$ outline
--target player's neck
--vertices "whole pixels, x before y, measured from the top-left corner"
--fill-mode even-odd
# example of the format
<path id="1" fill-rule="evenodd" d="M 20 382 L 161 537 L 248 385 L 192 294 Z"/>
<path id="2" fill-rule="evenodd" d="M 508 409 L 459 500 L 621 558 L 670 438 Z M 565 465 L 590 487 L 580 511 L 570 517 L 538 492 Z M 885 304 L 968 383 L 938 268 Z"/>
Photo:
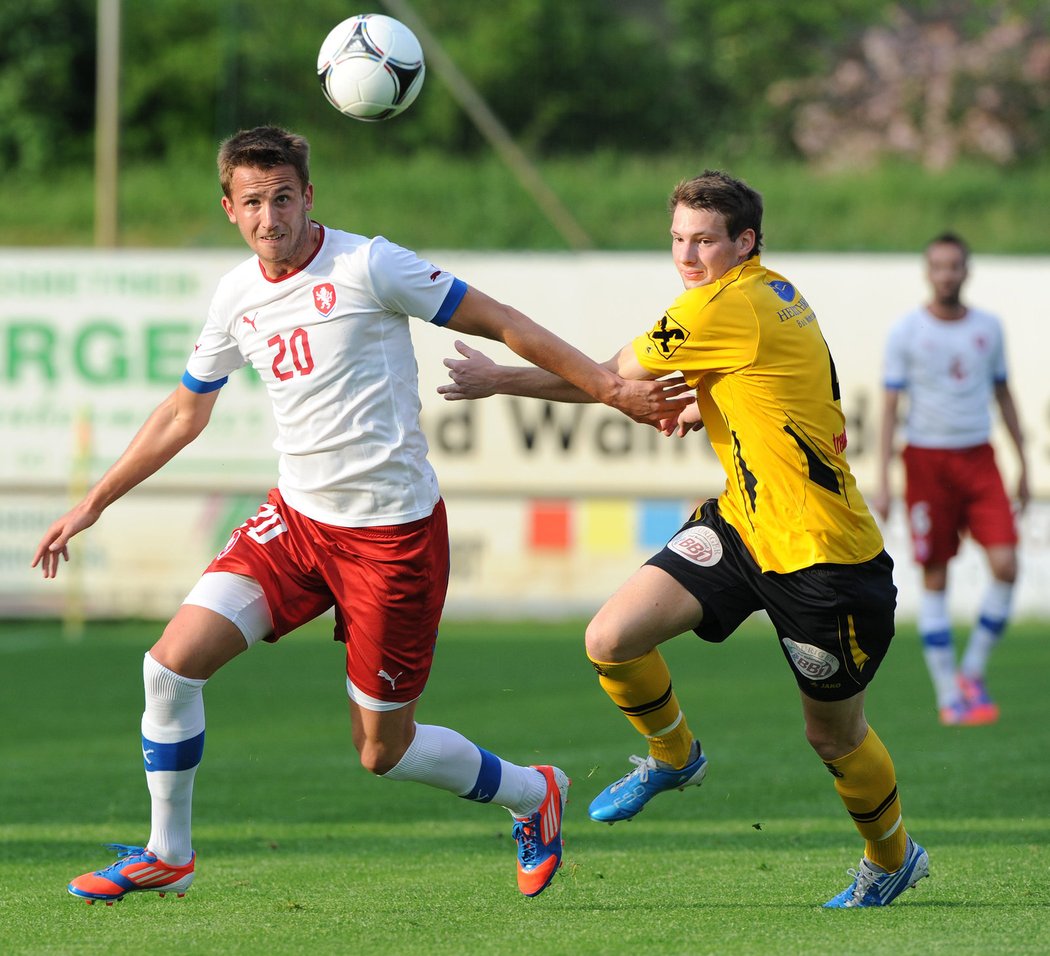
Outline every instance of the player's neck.
<path id="1" fill-rule="evenodd" d="M 944 301 L 935 300 L 927 304 L 926 308 L 928 312 L 936 318 L 945 321 L 956 321 L 965 317 L 968 312 L 968 308 L 960 300 Z"/>

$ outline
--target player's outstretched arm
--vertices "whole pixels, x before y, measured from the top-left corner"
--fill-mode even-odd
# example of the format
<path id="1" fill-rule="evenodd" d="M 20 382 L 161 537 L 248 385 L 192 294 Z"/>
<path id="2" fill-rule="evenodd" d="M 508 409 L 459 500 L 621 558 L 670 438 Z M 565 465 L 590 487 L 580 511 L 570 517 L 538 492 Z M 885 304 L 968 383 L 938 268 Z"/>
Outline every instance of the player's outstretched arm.
<path id="1" fill-rule="evenodd" d="M 450 384 L 439 386 L 437 390 L 447 401 L 476 400 L 500 394 L 543 399 L 568 403 L 594 403 L 596 399 L 566 380 L 544 369 L 533 366 L 499 366 L 483 353 L 460 340 L 456 340 L 453 344 L 461 359 L 447 358 L 442 362 L 449 371 Z"/>
<path id="2" fill-rule="evenodd" d="M 56 577 L 60 559 L 68 561 L 68 542 L 75 535 L 94 524 L 109 505 L 155 472 L 200 434 L 207 423 L 219 391 L 198 395 L 180 384 L 175 391 L 152 412 L 124 452 L 80 502 L 48 528 L 34 554 L 31 567 L 40 566 L 45 578 Z"/>
<path id="3" fill-rule="evenodd" d="M 438 389 L 449 400 L 486 397 L 492 394 L 512 394 L 570 402 L 597 401 L 618 409 L 636 421 L 660 428 L 666 419 L 677 415 L 683 405 L 693 400 L 689 387 L 683 382 L 652 381 L 652 375 L 638 366 L 629 373 L 622 366 L 622 356 L 630 352 L 629 347 L 605 364 L 597 363 L 551 332 L 512 307 L 499 303 L 471 287 L 447 325 L 452 330 L 500 341 L 539 369 L 520 369 L 496 365 L 479 353 L 457 347 L 466 360 L 445 360 L 454 384 Z"/>

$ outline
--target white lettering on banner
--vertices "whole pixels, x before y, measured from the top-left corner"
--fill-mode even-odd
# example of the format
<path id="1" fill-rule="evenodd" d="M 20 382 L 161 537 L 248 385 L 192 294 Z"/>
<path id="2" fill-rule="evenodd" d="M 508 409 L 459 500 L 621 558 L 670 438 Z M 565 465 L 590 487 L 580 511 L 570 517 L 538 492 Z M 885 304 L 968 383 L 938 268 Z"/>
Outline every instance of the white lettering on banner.
<path id="1" fill-rule="evenodd" d="M 219 277 L 246 257 L 243 251 L 10 251 L 0 271 L 0 486 L 60 485 L 68 481 L 77 452 L 90 458 L 94 477 L 125 448 L 146 414 L 176 386 Z M 447 403 L 435 391 L 448 380 L 443 360 L 454 355 L 454 334 L 429 322 L 410 322 L 420 376 L 421 415 L 445 494 L 485 493 L 556 497 L 615 495 L 700 498 L 718 493 L 726 481 L 703 433 L 670 439 L 599 405 L 561 405 L 503 396 L 473 403 Z M 680 292 L 666 253 L 532 254 L 528 256 L 447 252 L 431 258 L 473 285 L 520 308 L 593 357 L 603 359 L 643 332 Z M 798 287 L 815 313 L 837 364 L 850 443 L 848 457 L 863 492 L 875 485 L 877 412 L 881 405 L 881 358 L 886 335 L 896 318 L 927 296 L 920 255 L 780 255 L 766 251 L 762 259 Z M 1050 258 L 973 257 L 967 298 L 1003 316 L 1013 388 L 1029 447 L 1029 483 L 1036 496 L 1050 496 L 1050 381 L 1042 372 L 1042 352 L 1025 346 L 1041 337 L 1038 275 L 1050 272 Z M 255 374 L 247 368 L 230 377 L 206 432 L 151 480 L 151 487 L 257 492 L 273 485 L 276 473 L 271 415 Z M 1016 486 L 1015 458 L 1001 430 L 995 437 L 1008 489 Z M 290 344 L 280 371 L 300 374 L 311 365 L 309 353 Z M 486 341 L 472 343 L 498 361 L 521 362 L 500 345 Z M 87 424 L 90 442 L 77 437 Z"/>

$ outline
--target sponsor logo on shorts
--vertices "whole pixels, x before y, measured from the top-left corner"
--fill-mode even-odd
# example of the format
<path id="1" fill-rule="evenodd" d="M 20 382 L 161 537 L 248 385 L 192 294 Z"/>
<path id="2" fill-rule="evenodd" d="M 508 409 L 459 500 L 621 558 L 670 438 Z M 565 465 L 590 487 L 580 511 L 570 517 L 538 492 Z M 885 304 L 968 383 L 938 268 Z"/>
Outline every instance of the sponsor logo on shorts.
<path id="1" fill-rule="evenodd" d="M 805 676 L 815 681 L 822 680 L 834 674 L 839 669 L 839 662 L 832 654 L 812 645 L 799 643 L 784 637 L 782 641 L 796 669 Z"/>
<path id="2" fill-rule="evenodd" d="M 716 532 L 706 526 L 697 526 L 680 531 L 668 544 L 668 548 L 693 563 L 705 567 L 715 566 L 721 559 L 723 554 L 723 546 Z"/>
<path id="3" fill-rule="evenodd" d="M 399 671 L 398 674 L 392 677 L 385 669 L 382 669 L 377 672 L 377 675 L 390 683 L 392 690 L 396 690 L 396 682 L 402 675 L 405 671 Z"/>

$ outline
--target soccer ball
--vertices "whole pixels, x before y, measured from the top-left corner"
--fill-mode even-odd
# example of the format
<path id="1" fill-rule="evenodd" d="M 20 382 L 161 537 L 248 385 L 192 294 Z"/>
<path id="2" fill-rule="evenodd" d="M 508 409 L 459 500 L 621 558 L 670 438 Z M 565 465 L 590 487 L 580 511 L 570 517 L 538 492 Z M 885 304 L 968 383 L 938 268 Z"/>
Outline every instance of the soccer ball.
<path id="1" fill-rule="evenodd" d="M 323 92 L 330 103 L 343 114 L 359 120 L 373 122 L 387 119 L 402 113 L 416 98 L 424 81 L 425 69 L 421 46 L 413 33 L 398 20 L 380 14 L 364 14 L 351 17 L 338 24 L 323 41 L 318 55 L 317 70 Z"/>

